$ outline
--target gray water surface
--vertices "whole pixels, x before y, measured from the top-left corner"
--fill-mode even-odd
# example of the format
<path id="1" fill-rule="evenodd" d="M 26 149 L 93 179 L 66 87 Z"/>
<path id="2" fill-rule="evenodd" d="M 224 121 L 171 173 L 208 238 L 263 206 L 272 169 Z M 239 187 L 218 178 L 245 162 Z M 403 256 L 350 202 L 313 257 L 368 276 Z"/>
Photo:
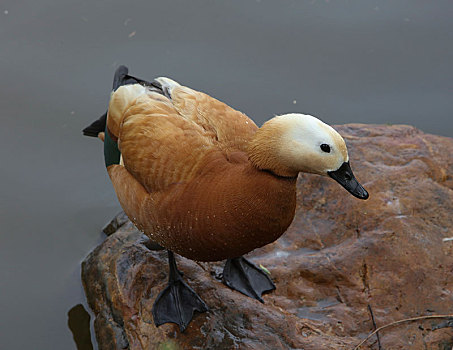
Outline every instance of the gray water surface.
<path id="1" fill-rule="evenodd" d="M 114 70 L 120 64 L 127 64 L 134 75 L 146 79 L 164 75 L 211 94 L 249 115 L 260 124 L 274 115 L 295 111 L 313 114 L 330 123 L 399 123 L 412 124 L 427 132 L 453 137 L 452 63 L 453 59 L 453 1 L 298 1 L 231 1 L 173 1 L 3 0 L 0 4 L 0 121 L 0 182 L 0 347 L 7 349 L 75 349 L 75 344 L 67 324 L 67 313 L 75 304 L 85 303 L 80 281 L 80 262 L 103 238 L 100 229 L 120 209 L 103 166 L 101 142 L 81 136 L 81 129 L 105 111 Z"/>

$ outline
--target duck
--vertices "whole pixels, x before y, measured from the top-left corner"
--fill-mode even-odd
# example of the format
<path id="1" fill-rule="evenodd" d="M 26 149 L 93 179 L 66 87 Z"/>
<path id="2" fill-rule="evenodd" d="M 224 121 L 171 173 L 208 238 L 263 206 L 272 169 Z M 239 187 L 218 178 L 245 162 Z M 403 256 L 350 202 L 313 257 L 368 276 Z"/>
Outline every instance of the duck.
<path id="1" fill-rule="evenodd" d="M 83 130 L 84 135 L 100 138 L 104 143 L 105 166 L 121 206 L 134 225 L 157 244 L 167 250 L 169 266 L 169 283 L 156 298 L 152 310 L 155 326 L 174 322 L 184 332 L 196 312 L 203 313 L 210 309 L 184 279 L 176 264 L 174 253 L 196 261 L 215 261 L 226 260 L 222 279 L 227 286 L 261 302 L 263 294 L 274 290 L 275 286 L 268 274 L 242 255 L 273 242 L 283 235 L 293 220 L 296 208 L 296 183 L 299 172 L 331 177 L 356 198 L 364 200 L 370 196 L 353 174 L 345 141 L 337 131 L 314 116 L 297 113 L 284 114 L 271 118 L 259 128 L 249 117 L 207 94 L 182 85 L 169 78 L 159 77 L 150 82 L 130 75 L 127 67 L 121 66 L 116 70 L 107 112 Z"/>

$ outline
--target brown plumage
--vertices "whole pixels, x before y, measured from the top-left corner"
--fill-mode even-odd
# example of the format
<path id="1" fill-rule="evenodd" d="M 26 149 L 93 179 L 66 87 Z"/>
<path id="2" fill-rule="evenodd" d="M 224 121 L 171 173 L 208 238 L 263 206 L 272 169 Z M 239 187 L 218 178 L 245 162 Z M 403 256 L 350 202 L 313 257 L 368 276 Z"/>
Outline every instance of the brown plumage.
<path id="1" fill-rule="evenodd" d="M 131 220 L 153 240 L 170 250 L 194 260 L 211 261 L 237 257 L 273 241 L 282 235 L 294 217 L 296 201 L 296 177 L 302 171 L 332 177 L 358 198 L 366 199 L 368 195 L 354 177 L 349 166 L 347 150 L 343 139 L 335 130 L 314 117 L 300 114 L 289 114 L 276 117 L 268 121 L 259 130 L 251 119 L 221 102 L 203 93 L 192 90 L 166 78 L 159 78 L 151 88 L 136 84 L 123 86 L 111 95 L 107 120 L 107 129 L 111 138 L 117 141 L 122 156 L 120 164 L 109 165 L 108 171 L 121 205 Z"/>
<path id="2" fill-rule="evenodd" d="M 104 143 L 105 164 L 121 205 L 133 223 L 154 241 L 167 248 L 169 261 L 169 283 L 156 298 L 152 310 L 155 325 L 174 322 L 184 331 L 191 320 L 195 311 L 204 312 L 209 308 L 192 288 L 186 284 L 177 268 L 173 252 L 194 260 L 211 261 L 227 259 L 223 272 L 223 282 L 230 288 L 263 302 L 262 294 L 274 290 L 276 286 L 264 271 L 245 259 L 242 255 L 274 241 L 282 235 L 293 220 L 296 204 L 296 180 L 299 172 L 307 172 L 331 177 L 357 198 L 366 199 L 369 195 L 353 176 L 344 140 L 334 129 L 312 116 L 294 113 L 274 117 L 259 128 L 248 117 L 206 94 L 185 87 L 167 78 L 159 78 L 150 83 L 129 75 L 127 67 L 121 65 L 116 72 L 108 111 L 82 131 L 86 136 L 98 136 Z"/>
<path id="3" fill-rule="evenodd" d="M 255 123 L 246 116 L 205 94 L 180 86 L 172 90 L 170 99 L 137 85 L 122 87 L 112 95 L 107 122 L 108 129 L 118 139 L 124 165 L 112 165 L 107 168 L 121 205 L 131 220 L 153 240 L 176 253 L 195 260 L 212 261 L 239 256 L 275 240 L 286 230 L 293 218 L 295 210 L 295 189 L 296 177 L 282 177 L 259 169 L 251 163 L 247 154 L 248 145 L 257 130 Z"/>

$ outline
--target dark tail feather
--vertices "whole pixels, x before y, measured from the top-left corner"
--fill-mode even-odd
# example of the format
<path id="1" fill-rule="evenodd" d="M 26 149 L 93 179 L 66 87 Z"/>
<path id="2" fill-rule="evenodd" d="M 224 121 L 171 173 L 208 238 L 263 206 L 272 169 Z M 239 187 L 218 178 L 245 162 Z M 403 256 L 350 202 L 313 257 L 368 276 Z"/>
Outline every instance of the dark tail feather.
<path id="1" fill-rule="evenodd" d="M 100 132 L 104 132 L 106 124 L 107 112 L 105 112 L 99 119 L 95 121 L 87 127 L 83 129 L 83 134 L 84 136 L 97 137 Z"/>
<path id="2" fill-rule="evenodd" d="M 120 86 L 132 84 L 140 84 L 148 87 L 157 92 L 162 93 L 162 87 L 156 82 L 149 82 L 132 76 L 128 74 L 128 68 L 123 65 L 119 66 L 115 72 L 113 82 L 113 91 L 116 91 Z M 105 131 L 106 124 L 107 112 L 105 112 L 99 119 L 95 121 L 87 127 L 83 129 L 83 135 L 88 136 L 94 137 L 98 137 L 98 134 Z"/>
<path id="3" fill-rule="evenodd" d="M 116 91 L 120 86 L 132 84 L 141 84 L 141 85 L 153 88 L 159 89 L 161 90 L 160 84 L 156 82 L 149 82 L 145 80 L 138 78 L 135 77 L 128 74 L 128 69 L 126 66 L 122 65 L 116 71 L 114 76 L 113 87 L 113 91 Z"/>
<path id="4" fill-rule="evenodd" d="M 129 84 L 133 84 L 137 82 L 135 82 L 129 81 L 131 80 L 128 76 L 128 69 L 126 66 L 122 65 L 115 71 L 113 82 L 113 91 L 116 91 L 120 86 Z"/>

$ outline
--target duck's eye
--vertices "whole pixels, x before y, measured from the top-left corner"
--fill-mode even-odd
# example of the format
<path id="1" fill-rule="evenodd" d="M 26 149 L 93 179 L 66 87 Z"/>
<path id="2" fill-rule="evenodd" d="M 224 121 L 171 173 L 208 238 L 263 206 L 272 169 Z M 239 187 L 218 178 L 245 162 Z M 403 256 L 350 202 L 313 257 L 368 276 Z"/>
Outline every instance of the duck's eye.
<path id="1" fill-rule="evenodd" d="M 329 145 L 327 144 L 321 144 L 320 146 L 321 150 L 327 153 L 330 153 L 330 149 L 331 150 Z"/>

